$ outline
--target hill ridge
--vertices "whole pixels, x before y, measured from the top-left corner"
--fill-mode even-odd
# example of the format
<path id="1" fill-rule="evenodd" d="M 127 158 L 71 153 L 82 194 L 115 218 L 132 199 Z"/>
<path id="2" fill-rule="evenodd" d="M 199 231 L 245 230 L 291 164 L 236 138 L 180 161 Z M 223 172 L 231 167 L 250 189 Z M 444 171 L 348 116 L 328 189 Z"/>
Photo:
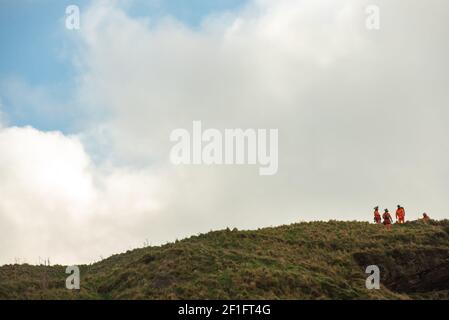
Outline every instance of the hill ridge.
<path id="1" fill-rule="evenodd" d="M 243 231 L 226 229 L 197 235 L 178 241 L 160 246 L 140 248 L 118 254 L 90 265 L 81 265 L 81 291 L 65 289 L 65 266 L 50 266 L 8 265 L 0 267 L 0 299 L 416 299 L 449 298 L 449 220 L 425 222 L 415 221 L 393 226 L 393 230 L 388 231 L 381 225 L 352 221 L 304 222 L 274 227 Z M 378 265 L 381 271 L 381 290 L 368 290 L 365 286 L 365 267 L 372 264 Z"/>

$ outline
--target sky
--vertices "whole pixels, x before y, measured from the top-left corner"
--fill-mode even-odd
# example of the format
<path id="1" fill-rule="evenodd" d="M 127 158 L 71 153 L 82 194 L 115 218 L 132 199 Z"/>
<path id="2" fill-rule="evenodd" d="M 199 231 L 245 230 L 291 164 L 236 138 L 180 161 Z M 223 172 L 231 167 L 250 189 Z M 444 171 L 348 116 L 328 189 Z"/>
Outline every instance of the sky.
<path id="1" fill-rule="evenodd" d="M 157 245 L 196 234 L 229 227 L 249 229 L 314 220 L 372 220 L 372 208 L 376 205 L 393 211 L 397 204 L 405 206 L 408 219 L 416 219 L 424 212 L 437 219 L 449 219 L 449 147 L 448 138 L 449 102 L 449 3 L 444 0 L 246 0 L 212 1 L 152 0 L 112 1 L 0 0 L 0 264 L 19 262 L 38 263 L 43 257 L 60 264 L 89 263 L 148 243 Z M 279 171 L 273 176 L 260 176 L 256 167 L 249 165 L 173 165 L 170 161 L 170 132 L 178 128 L 192 129 L 192 122 L 200 120 L 206 128 L 254 128 L 279 130 Z M 69 30 L 65 27 L 66 7 L 74 4 L 80 6 L 80 30 Z M 380 10 L 379 30 L 366 28 L 367 5 L 376 5 Z"/>

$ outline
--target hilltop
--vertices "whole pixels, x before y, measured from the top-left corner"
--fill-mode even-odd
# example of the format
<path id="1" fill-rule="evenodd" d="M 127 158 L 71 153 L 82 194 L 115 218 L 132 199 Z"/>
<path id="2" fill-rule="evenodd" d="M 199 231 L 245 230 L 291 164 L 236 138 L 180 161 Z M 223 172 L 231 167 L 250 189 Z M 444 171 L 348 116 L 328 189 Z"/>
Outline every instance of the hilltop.
<path id="1" fill-rule="evenodd" d="M 116 255 L 94 264 L 81 266 L 81 291 L 70 291 L 65 288 L 65 266 L 8 265 L 0 267 L 0 299 L 219 299 L 433 299 L 449 299 L 449 220 L 431 222 L 427 224 L 417 221 L 393 226 L 393 230 L 387 232 L 382 226 L 361 222 L 341 222 L 337 221 L 301 223 L 249 231 L 227 230 L 209 232 L 162 246 L 141 248 Z M 381 290 L 367 290 L 365 286 L 365 267 L 372 264 L 379 265 L 381 272 Z"/>

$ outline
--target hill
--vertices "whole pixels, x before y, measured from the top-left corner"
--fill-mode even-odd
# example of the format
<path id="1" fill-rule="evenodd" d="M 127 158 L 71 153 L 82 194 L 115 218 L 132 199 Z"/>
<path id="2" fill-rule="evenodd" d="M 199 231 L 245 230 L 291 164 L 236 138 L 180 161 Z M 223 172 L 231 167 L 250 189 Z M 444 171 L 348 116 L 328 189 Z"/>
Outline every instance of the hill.
<path id="1" fill-rule="evenodd" d="M 302 223 L 250 231 L 225 230 L 211 232 L 161 246 L 137 249 L 113 256 L 95 264 L 81 266 L 81 291 L 70 291 L 65 288 L 65 266 L 8 265 L 0 267 L 0 299 L 213 299 L 445 299 L 449 299 L 449 220 L 431 222 L 427 224 L 418 221 L 393 226 L 393 230 L 387 232 L 382 226 L 361 222 L 341 222 L 335 221 Z M 365 286 L 365 267 L 372 264 L 379 265 L 381 272 L 381 290 L 367 290 Z"/>

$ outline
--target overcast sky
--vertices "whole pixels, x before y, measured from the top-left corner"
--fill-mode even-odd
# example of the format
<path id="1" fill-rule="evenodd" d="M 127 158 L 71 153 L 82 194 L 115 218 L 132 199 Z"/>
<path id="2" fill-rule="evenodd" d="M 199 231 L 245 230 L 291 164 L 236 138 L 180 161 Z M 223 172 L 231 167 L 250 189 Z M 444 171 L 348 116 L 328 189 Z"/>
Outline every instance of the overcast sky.
<path id="1" fill-rule="evenodd" d="M 254 228 L 314 220 L 372 220 L 372 208 L 376 205 L 393 210 L 398 203 L 406 207 L 407 219 L 417 219 L 425 210 L 433 219 L 449 218 L 449 7 L 447 0 L 307 0 L 193 1 L 189 7 L 185 1 L 79 1 L 81 12 L 81 30 L 66 30 L 65 25 L 65 8 L 71 1 L 10 1 L 0 3 L 0 264 L 15 262 L 38 263 L 39 257 L 63 264 L 86 263 L 142 245 L 146 241 L 154 245 L 195 234 L 228 227 Z M 201 120 L 204 128 L 279 128 L 279 170 L 275 176 L 260 176 L 256 166 L 173 166 L 169 160 L 171 131 L 177 128 L 191 129 L 193 120 Z M 366 29 L 366 6 L 372 4 L 380 7 L 380 30 Z"/>

